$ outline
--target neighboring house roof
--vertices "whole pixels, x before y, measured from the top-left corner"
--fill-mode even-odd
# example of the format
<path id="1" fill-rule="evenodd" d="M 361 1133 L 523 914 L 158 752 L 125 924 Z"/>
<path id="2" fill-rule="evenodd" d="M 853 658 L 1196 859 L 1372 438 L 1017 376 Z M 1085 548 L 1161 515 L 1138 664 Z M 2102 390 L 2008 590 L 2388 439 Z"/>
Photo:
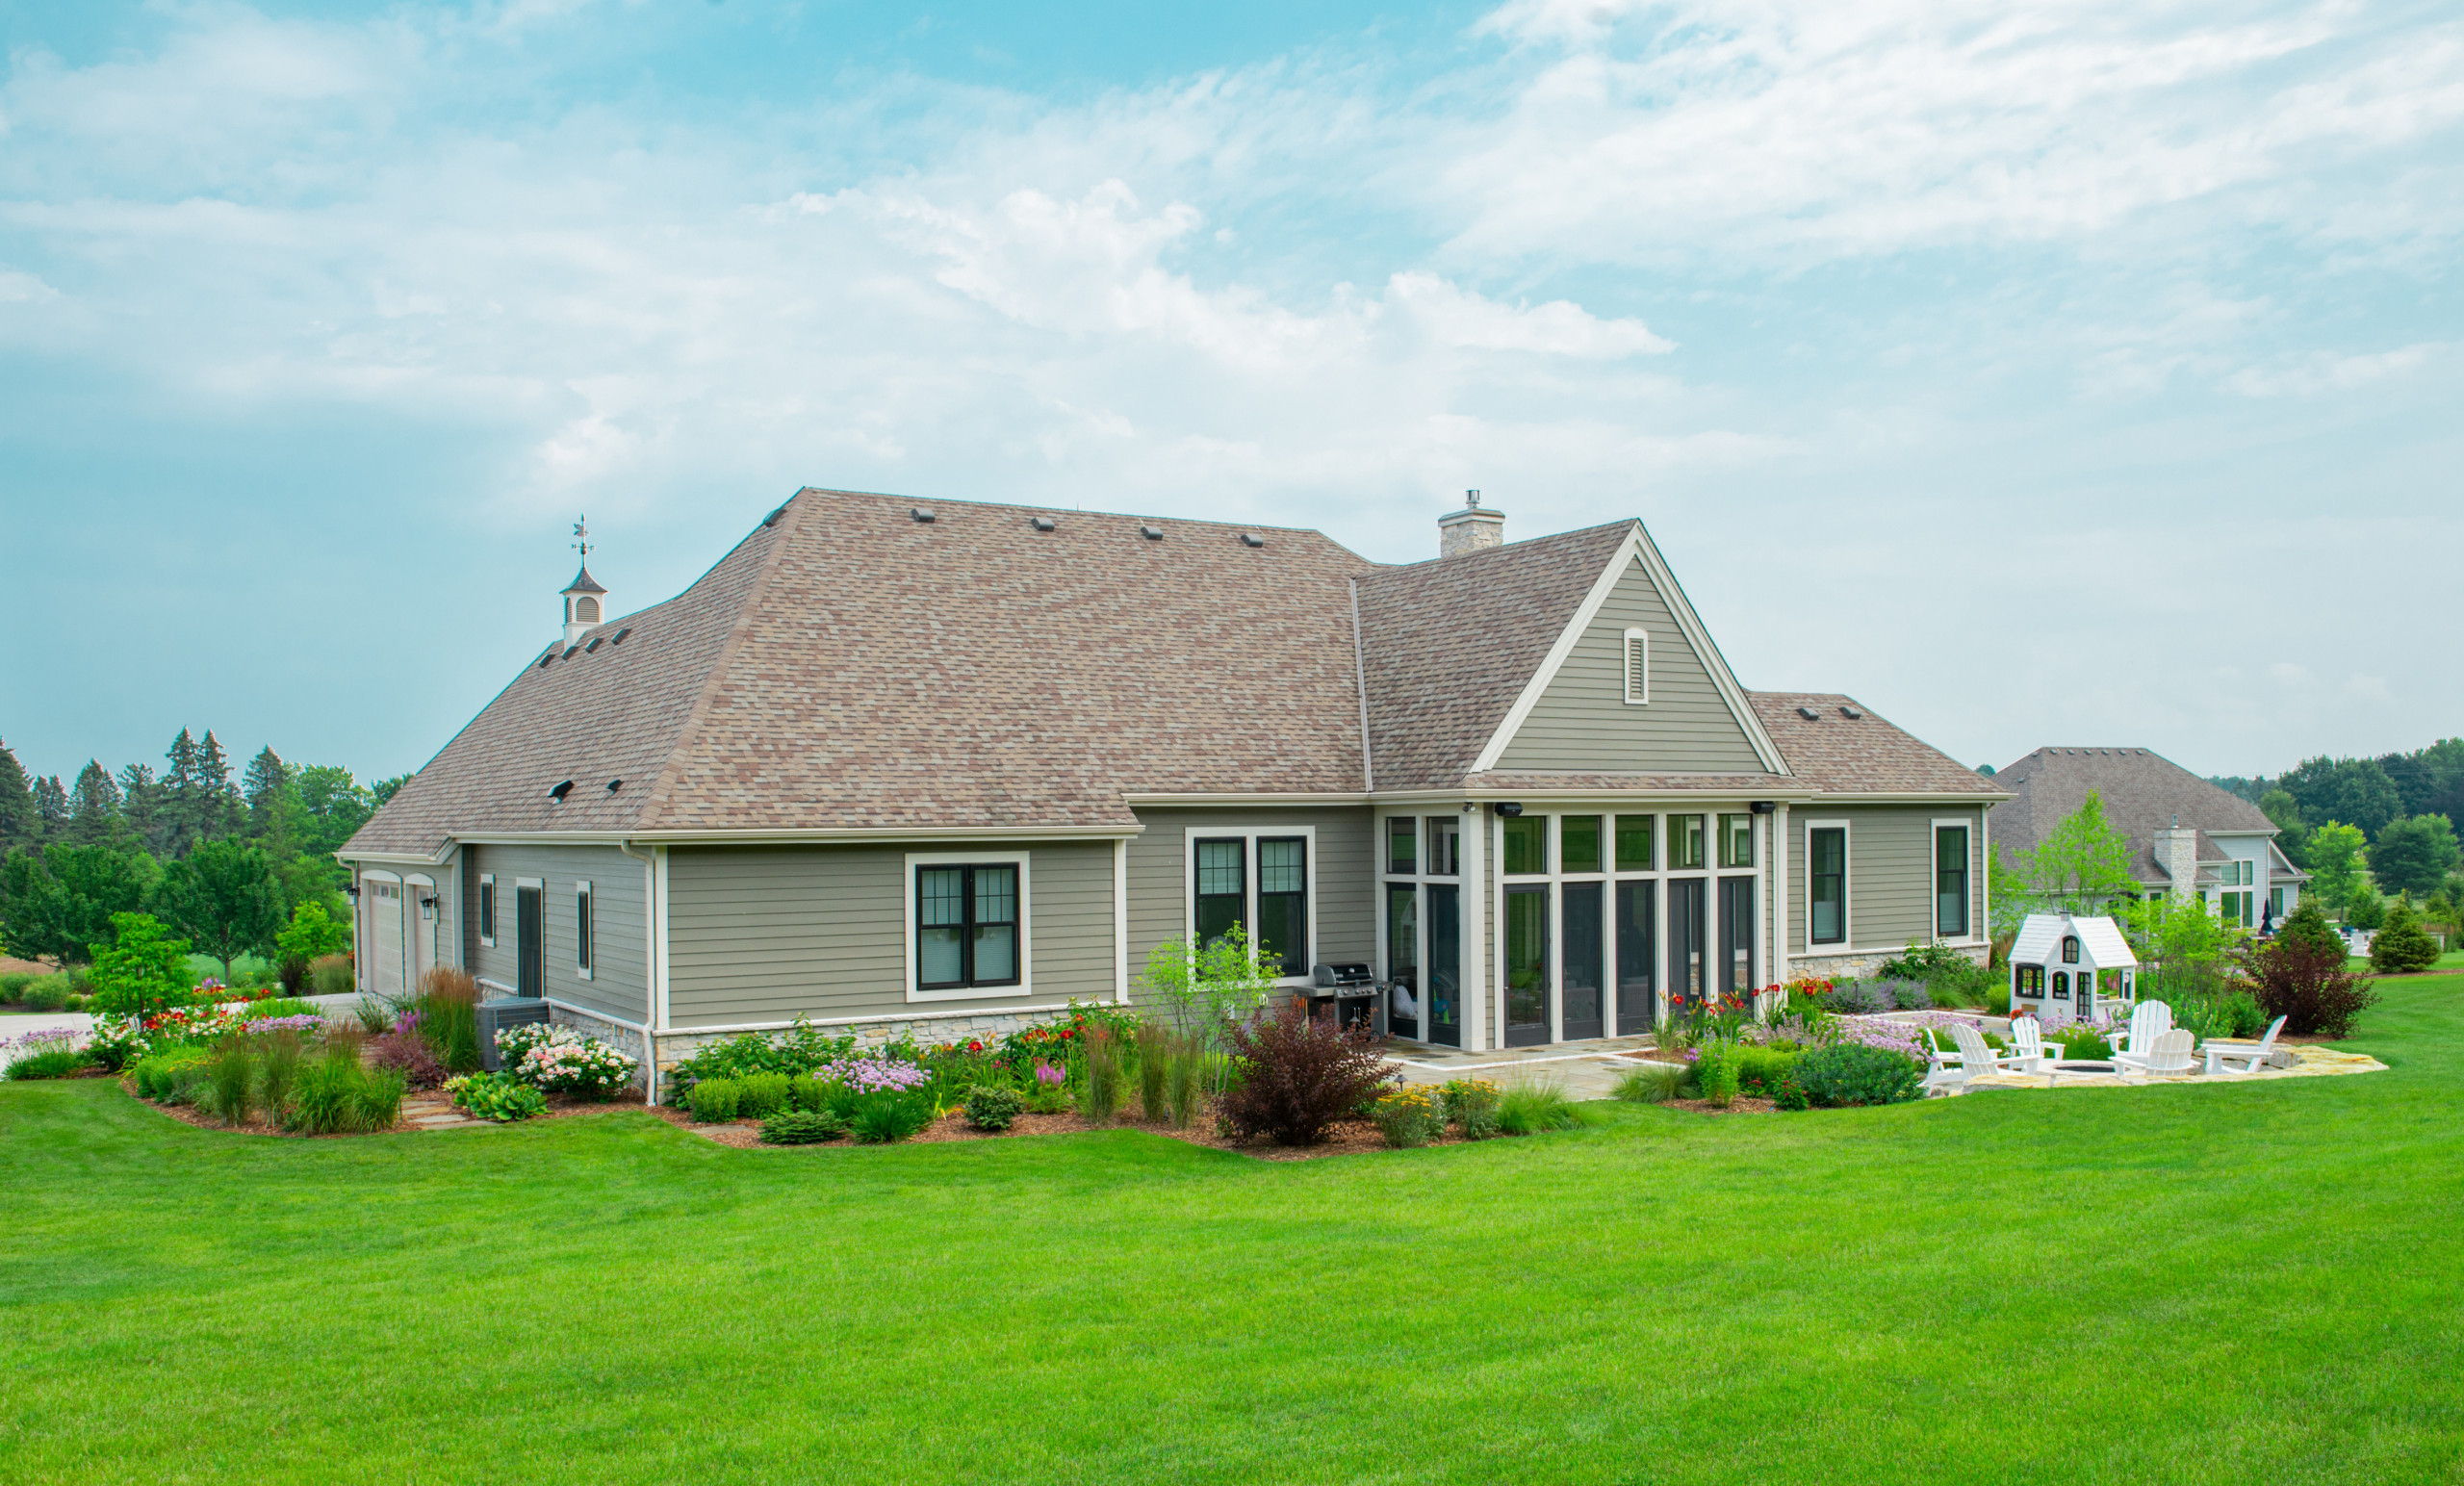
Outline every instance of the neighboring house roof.
<path id="1" fill-rule="evenodd" d="M 1626 521 L 1363 574 L 1359 585 L 1362 676 L 1371 721 L 1371 759 L 1377 789 L 1452 788 L 1460 783 L 1609 563 L 1632 537 L 1636 523 Z"/>
<path id="2" fill-rule="evenodd" d="M 1843 695 L 1754 691 L 1748 695 L 1766 730 L 1785 757 L 1796 781 L 1829 794 L 1940 794 L 1993 801 L 2001 796 L 2000 781 L 1988 779 L 1894 726 L 1855 699 Z"/>
<path id="3" fill-rule="evenodd" d="M 928 506 L 889 496 L 803 489 L 678 598 L 600 627 L 533 661 L 351 840 L 343 855 L 436 856 L 455 837 L 568 833 L 645 835 L 1138 828 L 1125 796 L 1343 794 L 1422 788 L 1883 792 L 1999 797 L 1988 781 L 1874 715 L 1838 717 L 1847 697 L 1754 693 L 1749 701 L 1794 774 L 1471 772 L 1603 575 L 1640 532 L 1630 520 L 1397 568 L 1375 565 L 1314 531 L 967 502 Z M 1800 704 L 1832 713 L 1816 726 L 1793 715 Z"/>
<path id="4" fill-rule="evenodd" d="M 2272 837 L 2277 828 L 2255 806 L 2143 748 L 2039 748 L 1996 773 L 1992 779 L 2013 796 L 1993 807 L 1988 823 L 1994 845 L 2016 853 L 2032 850 L 2061 819 L 2077 811 L 2092 789 L 2099 795 L 2109 821 L 2129 835 L 2131 871 L 2135 881 L 2158 886 L 2169 883 L 2169 874 L 2155 856 L 2155 833 L 2174 822 L 2199 832 L 2195 844 L 2199 863 L 2222 863 L 2232 858 L 2207 832 L 2264 833 Z M 2201 870 L 2194 885 L 2214 885 L 2216 874 Z"/>

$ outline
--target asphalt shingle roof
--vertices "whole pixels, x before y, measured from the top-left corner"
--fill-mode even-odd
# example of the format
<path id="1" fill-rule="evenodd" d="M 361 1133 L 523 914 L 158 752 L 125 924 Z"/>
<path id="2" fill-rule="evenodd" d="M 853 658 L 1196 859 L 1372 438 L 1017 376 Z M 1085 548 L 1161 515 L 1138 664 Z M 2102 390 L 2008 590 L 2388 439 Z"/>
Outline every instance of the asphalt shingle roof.
<path id="1" fill-rule="evenodd" d="M 1855 699 L 1844 695 L 1753 691 L 1748 697 L 1797 780 L 1827 793 L 1940 794 L 1990 798 L 1999 793 L 1998 781 L 1987 779 L 1893 725 Z"/>
<path id="2" fill-rule="evenodd" d="M 2092 789 L 2097 792 L 2109 820 L 2131 838 L 2131 874 L 2143 884 L 2165 884 L 2169 876 L 2154 856 L 2155 834 L 2178 816 L 2182 825 L 2199 831 L 2195 846 L 2201 862 L 2222 862 L 2229 857 L 2207 832 L 2275 832 L 2276 828 L 2258 807 L 2144 748 L 2040 748 L 1998 772 L 1992 780 L 2013 797 L 1995 806 L 1988 821 L 1992 841 L 2014 853 L 2031 851 L 2057 823 L 2079 808 Z M 2212 885 L 2216 875 L 2201 870 L 2198 883 Z"/>

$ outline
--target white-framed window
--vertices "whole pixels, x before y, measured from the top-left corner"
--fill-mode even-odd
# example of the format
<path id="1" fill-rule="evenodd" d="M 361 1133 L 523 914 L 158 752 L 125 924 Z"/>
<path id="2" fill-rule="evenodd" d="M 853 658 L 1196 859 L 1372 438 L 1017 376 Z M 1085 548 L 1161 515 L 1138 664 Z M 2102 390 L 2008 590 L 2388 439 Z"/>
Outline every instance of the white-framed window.
<path id="1" fill-rule="evenodd" d="M 1277 984 L 1306 985 L 1317 957 L 1316 827 L 1306 826 L 1185 827 L 1186 930 L 1189 942 L 1198 946 L 1220 935 L 1236 923 L 1244 925 L 1251 941 L 1279 958 Z M 1389 851 L 1399 843 L 1390 835 Z"/>
<path id="2" fill-rule="evenodd" d="M 1850 849 L 1850 822 L 1844 819 L 1809 819 L 1804 822 L 1807 882 L 1806 923 L 1809 945 L 1847 945 L 1851 940 Z"/>
<path id="3" fill-rule="evenodd" d="M 478 925 L 479 942 L 486 947 L 495 947 L 497 942 L 497 903 L 496 881 L 494 874 L 481 874 L 478 881 Z"/>
<path id="4" fill-rule="evenodd" d="M 1024 850 L 988 850 L 911 853 L 904 855 L 907 999 L 916 1001 L 1021 997 L 1031 993 L 1032 962 L 1030 853 Z"/>
<path id="5" fill-rule="evenodd" d="M 1931 820 L 1934 935 L 1939 940 L 1967 939 L 1973 935 L 1971 821 L 1965 818 L 1938 818 Z"/>
<path id="6" fill-rule="evenodd" d="M 577 973 L 581 980 L 588 981 L 594 979 L 594 923 L 592 886 L 589 881 L 578 881 L 576 885 L 576 936 Z"/>
<path id="7" fill-rule="evenodd" d="M 1629 705 L 1643 705 L 1649 703 L 1648 631 L 1641 627 L 1628 627 L 1623 632 L 1622 649 L 1624 701 Z"/>

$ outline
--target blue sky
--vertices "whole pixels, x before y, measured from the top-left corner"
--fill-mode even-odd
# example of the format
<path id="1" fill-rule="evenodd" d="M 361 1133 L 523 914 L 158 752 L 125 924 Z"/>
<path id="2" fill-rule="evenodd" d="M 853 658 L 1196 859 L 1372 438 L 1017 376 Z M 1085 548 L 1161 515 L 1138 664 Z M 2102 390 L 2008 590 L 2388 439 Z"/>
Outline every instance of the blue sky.
<path id="1" fill-rule="evenodd" d="M 1317 525 L 1383 561 L 1431 555 L 1435 517 L 1476 485 L 1521 536 L 1640 515 L 1750 687 L 1846 690 L 1967 761 L 2004 763 L 2041 744 L 2144 744 L 2203 772 L 2272 772 L 2312 752 L 2376 753 L 2464 730 L 2454 613 L 2464 461 L 2464 19 L 2435 4 L 2010 6 L 1933 0 L 1187 7 L 531 2 L 472 6 L 15 5 L 0 16 L 0 528 L 8 545 L 0 735 L 41 774 L 158 756 L 180 726 L 377 776 L 421 764 L 552 634 L 573 518 L 587 511 L 620 609 L 670 596 L 800 483 Z"/>

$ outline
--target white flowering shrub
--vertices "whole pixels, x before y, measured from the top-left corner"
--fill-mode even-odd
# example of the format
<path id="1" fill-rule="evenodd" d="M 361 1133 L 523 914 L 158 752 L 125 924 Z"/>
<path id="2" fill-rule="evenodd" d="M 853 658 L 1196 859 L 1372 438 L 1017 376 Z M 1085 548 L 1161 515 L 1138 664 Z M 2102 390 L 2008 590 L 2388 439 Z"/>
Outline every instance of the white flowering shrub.
<path id="1" fill-rule="evenodd" d="M 531 1023 L 500 1030 L 497 1044 L 506 1076 L 546 1092 L 604 1099 L 629 1084 L 640 1060 L 604 1042 L 567 1027 Z"/>

